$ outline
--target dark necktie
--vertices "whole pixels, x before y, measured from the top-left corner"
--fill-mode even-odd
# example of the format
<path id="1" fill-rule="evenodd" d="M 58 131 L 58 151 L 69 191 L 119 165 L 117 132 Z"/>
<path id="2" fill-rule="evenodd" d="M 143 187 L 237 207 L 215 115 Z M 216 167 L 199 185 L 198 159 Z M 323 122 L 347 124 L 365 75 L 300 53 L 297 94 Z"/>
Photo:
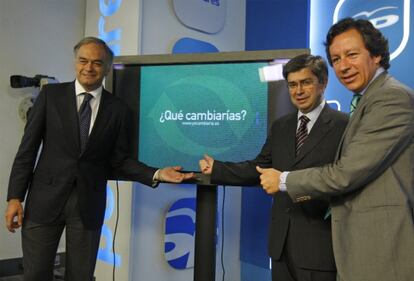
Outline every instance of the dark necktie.
<path id="1" fill-rule="evenodd" d="M 93 97 L 92 95 L 88 93 L 84 93 L 84 98 L 79 110 L 78 114 L 79 114 L 80 139 L 81 149 L 82 153 L 84 151 L 88 138 L 90 125 L 91 117 L 91 108 L 89 102 Z"/>
<path id="2" fill-rule="evenodd" d="M 358 94 L 354 94 L 351 102 L 350 111 L 350 116 L 352 116 L 352 115 L 356 109 L 357 105 L 359 102 L 362 96 L 363 95 Z"/>
<path id="3" fill-rule="evenodd" d="M 307 116 L 303 115 L 298 119 L 300 120 L 300 124 L 296 134 L 296 154 L 297 156 L 306 139 L 308 135 L 307 124 L 310 120 Z"/>

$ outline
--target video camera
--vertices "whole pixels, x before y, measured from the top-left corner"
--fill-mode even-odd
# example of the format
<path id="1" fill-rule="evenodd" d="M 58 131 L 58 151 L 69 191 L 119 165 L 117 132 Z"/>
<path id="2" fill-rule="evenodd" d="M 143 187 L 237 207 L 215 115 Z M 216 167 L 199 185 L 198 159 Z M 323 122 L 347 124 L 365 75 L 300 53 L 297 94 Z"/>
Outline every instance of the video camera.
<path id="1" fill-rule="evenodd" d="M 46 75 L 37 74 L 32 78 L 20 75 L 14 75 L 10 76 L 10 84 L 12 88 L 16 88 L 35 87 L 40 87 L 44 84 L 47 84 L 52 82 L 56 83 L 56 79 L 54 77 L 50 77 Z"/>
<path id="2" fill-rule="evenodd" d="M 34 103 L 38 95 L 40 90 L 43 86 L 47 84 L 58 83 L 59 81 L 53 77 L 45 75 L 38 74 L 33 77 L 28 77 L 20 75 L 14 75 L 10 76 L 10 86 L 13 88 L 18 88 L 35 87 L 31 95 L 32 96 L 27 96 L 22 99 L 18 107 L 18 114 L 21 119 L 25 122 L 27 121 L 28 114 Z"/>

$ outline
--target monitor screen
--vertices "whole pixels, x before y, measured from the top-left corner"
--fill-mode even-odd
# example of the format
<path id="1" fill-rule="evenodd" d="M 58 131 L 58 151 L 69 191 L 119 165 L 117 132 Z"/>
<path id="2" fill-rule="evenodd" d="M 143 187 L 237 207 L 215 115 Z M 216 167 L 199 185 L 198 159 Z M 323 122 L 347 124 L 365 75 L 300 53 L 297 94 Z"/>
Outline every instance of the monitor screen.
<path id="1" fill-rule="evenodd" d="M 216 159 L 235 162 L 253 159 L 259 152 L 266 139 L 268 129 L 274 119 L 293 110 L 284 80 L 281 74 L 282 65 L 293 55 L 298 53 L 281 56 L 272 56 L 264 51 L 262 56 L 249 57 L 247 52 L 238 52 L 240 56 L 226 57 L 218 54 L 205 57 L 202 53 L 196 58 L 189 58 L 182 54 L 178 60 L 177 55 L 149 56 L 137 56 L 132 62 L 115 62 L 113 72 L 113 93 L 125 100 L 132 110 L 131 120 L 134 125 L 131 134 L 133 150 L 139 160 L 153 167 L 162 167 L 180 164 L 186 171 L 198 171 L 198 162 L 206 153 Z M 275 76 L 269 79 L 269 73 Z"/>

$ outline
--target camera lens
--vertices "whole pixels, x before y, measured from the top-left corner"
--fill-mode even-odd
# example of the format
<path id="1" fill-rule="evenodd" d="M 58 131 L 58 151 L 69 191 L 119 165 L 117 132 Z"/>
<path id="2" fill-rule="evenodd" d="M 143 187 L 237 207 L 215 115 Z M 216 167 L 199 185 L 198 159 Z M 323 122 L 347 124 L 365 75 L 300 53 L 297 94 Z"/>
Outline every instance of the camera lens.
<path id="1" fill-rule="evenodd" d="M 10 77 L 10 84 L 12 88 L 34 87 L 38 87 L 39 85 L 40 79 L 36 78 L 31 78 L 19 75 L 13 75 L 11 76 Z"/>

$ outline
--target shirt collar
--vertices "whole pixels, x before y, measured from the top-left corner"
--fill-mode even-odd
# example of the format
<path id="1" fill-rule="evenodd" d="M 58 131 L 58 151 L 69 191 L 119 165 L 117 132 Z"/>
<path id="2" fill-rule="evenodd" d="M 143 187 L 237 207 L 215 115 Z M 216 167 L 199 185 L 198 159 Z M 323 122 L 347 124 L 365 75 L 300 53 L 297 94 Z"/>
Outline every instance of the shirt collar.
<path id="1" fill-rule="evenodd" d="M 82 85 L 81 85 L 77 79 L 75 81 L 75 90 L 76 96 L 77 96 L 86 92 L 90 93 L 95 99 L 98 95 L 101 95 L 103 87 L 101 86 L 96 89 L 92 91 L 86 91 Z"/>
<path id="2" fill-rule="evenodd" d="M 379 75 L 385 71 L 386 70 L 382 67 L 379 67 L 376 71 L 375 75 L 373 77 L 364 89 L 359 93 L 358 94 L 362 96 L 365 92 L 369 86 Z"/>
<path id="3" fill-rule="evenodd" d="M 323 99 L 321 103 L 311 111 L 305 114 L 300 111 L 298 111 L 298 115 L 297 116 L 298 120 L 302 115 L 306 115 L 310 120 L 316 120 L 318 117 L 320 113 L 324 107 L 326 103 L 327 102 Z"/>

